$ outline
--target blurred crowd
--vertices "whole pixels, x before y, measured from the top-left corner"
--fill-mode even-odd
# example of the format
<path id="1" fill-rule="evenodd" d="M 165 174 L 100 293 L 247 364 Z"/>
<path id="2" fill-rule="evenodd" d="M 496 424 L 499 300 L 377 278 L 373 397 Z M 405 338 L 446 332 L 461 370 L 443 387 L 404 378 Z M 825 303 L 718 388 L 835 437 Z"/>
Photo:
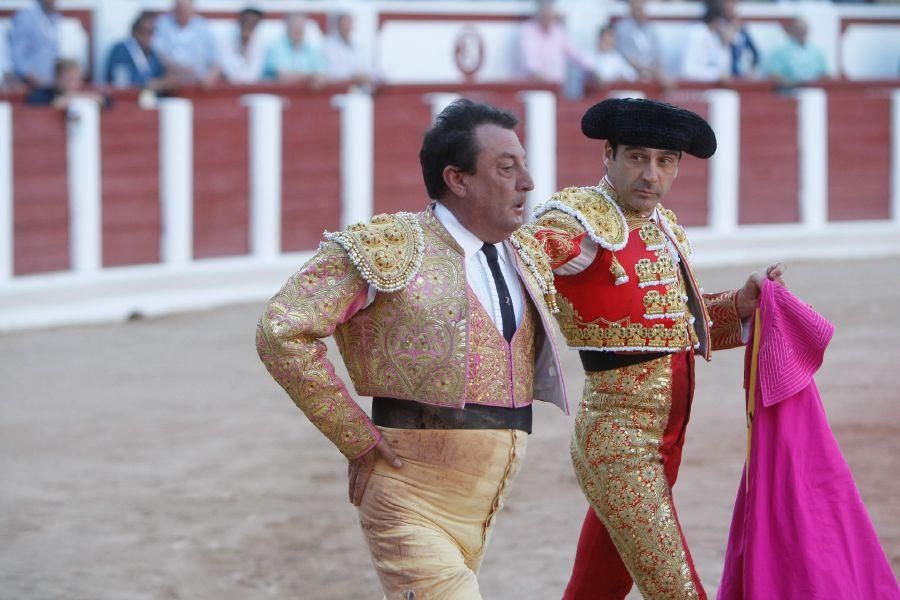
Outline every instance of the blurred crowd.
<path id="1" fill-rule="evenodd" d="M 578 82 L 576 94 L 591 87 L 626 81 L 655 82 L 668 89 L 678 81 L 724 84 L 737 79 L 768 79 L 785 88 L 822 79 L 828 74 L 824 52 L 807 39 L 807 25 L 801 18 L 792 19 L 785 25 L 786 41 L 772 50 L 764 63 L 751 36 L 737 14 L 737 0 L 704 0 L 703 18 L 691 27 L 681 54 L 680 63 L 672 67 L 664 55 L 657 24 L 645 13 L 645 0 L 629 0 L 628 16 L 601 26 L 596 34 L 594 47 L 588 51 L 580 50 L 569 38 L 552 0 L 540 0 L 535 16 L 525 24 L 520 39 L 520 55 L 526 78 L 563 86 L 574 77 Z"/>
<path id="2" fill-rule="evenodd" d="M 131 25 L 130 35 L 113 46 L 105 63 L 102 81 L 115 88 L 138 88 L 155 92 L 166 92 L 193 85 L 208 87 L 221 83 L 244 84 L 277 81 L 316 88 L 330 82 L 343 82 L 371 89 L 377 82 L 368 59 L 353 43 L 353 16 L 349 13 L 329 14 L 326 36 L 322 34 L 319 25 L 301 13 L 289 13 L 284 16 L 283 32 L 267 41 L 260 35 L 258 27 L 265 17 L 264 11 L 251 7 L 241 10 L 227 29 L 214 32 L 209 21 L 195 11 L 193 0 L 175 0 L 171 12 L 157 14 L 142 12 Z M 14 14 L 9 35 L 9 68 L 4 78 L 4 86 L 27 90 L 29 103 L 65 107 L 73 97 L 89 97 L 105 103 L 102 95 L 84 88 L 84 73 L 79 62 L 59 57 L 59 26 L 62 19 L 57 0 L 34 0 L 34 4 Z"/>
<path id="3" fill-rule="evenodd" d="M 209 21 L 197 13 L 192 0 L 174 0 L 172 11 L 161 14 L 142 12 L 131 25 L 129 36 L 114 45 L 106 58 L 103 81 L 115 88 L 137 87 L 155 94 L 193 85 L 210 87 L 222 82 L 241 84 L 277 81 L 316 88 L 330 82 L 344 82 L 371 90 L 378 84 L 371 60 L 354 42 L 352 13 L 329 14 L 324 34 L 317 23 L 300 13 L 287 13 L 278 35 L 260 36 L 260 24 L 267 21 L 264 12 L 251 6 L 240 11 L 227 29 L 214 31 Z M 681 53 L 681 62 L 674 69 L 663 54 L 657 24 L 645 14 L 645 0 L 628 0 L 628 15 L 600 26 L 591 49 L 579 48 L 569 36 L 552 0 L 539 0 L 535 14 L 520 27 L 518 57 L 524 79 L 565 86 L 575 80 L 577 94 L 617 81 L 653 81 L 667 88 L 682 80 L 721 84 L 737 79 L 766 78 L 786 87 L 821 79 L 828 73 L 824 53 L 807 39 L 807 25 L 799 18 L 785 24 L 786 42 L 768 52 L 765 62 L 736 11 L 736 0 L 706 0 L 703 18 L 692 26 Z M 73 97 L 90 97 L 105 103 L 103 95 L 83 88 L 85 75 L 79 63 L 59 57 L 59 26 L 62 19 L 56 0 L 33 0 L 33 4 L 14 14 L 8 39 L 9 56 L 3 85 L 27 90 L 30 102 L 65 106 Z"/>

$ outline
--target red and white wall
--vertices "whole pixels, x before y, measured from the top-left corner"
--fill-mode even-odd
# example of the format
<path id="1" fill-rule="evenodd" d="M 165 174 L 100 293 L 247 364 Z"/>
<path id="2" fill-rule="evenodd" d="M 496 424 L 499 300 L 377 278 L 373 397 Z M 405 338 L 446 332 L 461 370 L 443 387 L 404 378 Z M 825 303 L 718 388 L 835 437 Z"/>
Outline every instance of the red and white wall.
<path id="1" fill-rule="evenodd" d="M 115 107 L 101 112 L 86 103 L 67 113 L 25 106 L 18 95 L 0 95 L 0 329 L 101 320 L 266 298 L 314 251 L 323 233 L 381 212 L 421 209 L 427 204 L 417 156 L 422 136 L 434 113 L 452 97 L 463 95 L 511 109 L 523 118 L 519 129 L 537 185 L 531 202 L 539 202 L 561 186 L 595 184 L 601 175 L 600 144 L 580 135 L 580 117 L 589 105 L 619 91 L 610 89 L 576 102 L 518 81 L 481 83 L 476 76 L 450 82 L 386 85 L 372 98 L 335 86 L 312 92 L 276 85 L 191 90 L 150 110 L 139 107 L 135 93 L 114 91 Z M 751 82 L 716 91 L 686 84 L 666 94 L 653 86 L 629 86 L 629 93 L 658 98 L 689 108 L 710 119 L 717 131 L 721 147 L 711 162 L 686 156 L 667 203 L 690 228 L 698 262 L 707 264 L 900 253 L 900 83 L 882 80 L 850 81 L 837 79 L 791 96 L 776 95 L 766 83 Z M 402 24 L 416 20 L 393 5 L 381 27 L 402 13 Z M 485 23 L 508 23 L 507 12 Z"/>

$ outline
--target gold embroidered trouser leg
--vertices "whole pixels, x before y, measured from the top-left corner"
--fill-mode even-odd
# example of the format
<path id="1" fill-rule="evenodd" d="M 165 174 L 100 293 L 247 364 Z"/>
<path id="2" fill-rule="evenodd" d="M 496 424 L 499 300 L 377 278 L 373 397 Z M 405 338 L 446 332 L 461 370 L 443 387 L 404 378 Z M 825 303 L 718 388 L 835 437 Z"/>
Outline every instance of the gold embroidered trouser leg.
<path id="1" fill-rule="evenodd" d="M 496 516 L 525 455 L 527 433 L 510 430 L 412 430 L 380 428 L 385 438 L 405 465 L 397 470 L 378 458 L 359 508 L 359 519 L 387 600 L 481 600 L 477 576 Z"/>
<path id="2" fill-rule="evenodd" d="M 690 390 L 679 382 L 678 404 L 673 411 L 672 361 L 685 357 L 667 357 L 610 371 L 588 373 L 582 400 L 576 418 L 571 448 L 572 460 L 581 488 L 608 532 L 620 556 L 644 598 L 655 600 L 693 600 L 706 598 L 692 567 L 672 501 L 671 490 L 664 468 L 664 456 L 675 443 L 680 448 L 690 400 Z M 666 431 L 670 418 L 678 420 L 676 430 Z"/>

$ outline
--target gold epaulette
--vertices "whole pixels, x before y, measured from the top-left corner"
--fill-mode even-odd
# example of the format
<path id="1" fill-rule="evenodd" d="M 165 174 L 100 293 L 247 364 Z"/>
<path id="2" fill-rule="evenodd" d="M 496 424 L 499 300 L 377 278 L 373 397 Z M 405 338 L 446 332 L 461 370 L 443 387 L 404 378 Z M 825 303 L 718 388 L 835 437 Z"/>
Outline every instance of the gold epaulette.
<path id="1" fill-rule="evenodd" d="M 664 208 L 661 204 L 657 204 L 657 210 L 661 217 L 660 222 L 667 231 L 675 240 L 678 245 L 681 252 L 685 257 L 690 258 L 692 253 L 692 249 L 685 231 L 682 226 L 678 225 L 676 215 L 672 210 Z"/>
<path id="2" fill-rule="evenodd" d="M 364 280 L 377 290 L 383 292 L 392 292 L 405 288 L 417 273 L 421 265 L 424 251 L 424 233 L 415 214 L 406 212 L 376 215 L 369 223 L 357 223 L 342 231 L 333 233 L 325 232 L 325 238 L 338 244 L 344 249 Z"/>
<path id="3" fill-rule="evenodd" d="M 614 199 L 608 196 L 605 189 L 599 186 L 591 187 L 569 187 L 553 195 L 550 200 L 537 206 L 533 214 L 535 219 L 552 210 L 558 210 L 576 219 L 592 240 L 605 249 L 616 251 L 625 247 L 628 237 L 628 228 L 624 215 Z"/>
<path id="4" fill-rule="evenodd" d="M 510 240 L 520 258 L 532 275 L 543 293 L 545 302 L 550 312 L 555 315 L 559 311 L 556 301 L 556 289 L 554 283 L 554 276 L 549 259 L 542 249 L 541 245 L 533 235 L 534 225 L 530 224 L 521 228 L 512 234 Z"/>

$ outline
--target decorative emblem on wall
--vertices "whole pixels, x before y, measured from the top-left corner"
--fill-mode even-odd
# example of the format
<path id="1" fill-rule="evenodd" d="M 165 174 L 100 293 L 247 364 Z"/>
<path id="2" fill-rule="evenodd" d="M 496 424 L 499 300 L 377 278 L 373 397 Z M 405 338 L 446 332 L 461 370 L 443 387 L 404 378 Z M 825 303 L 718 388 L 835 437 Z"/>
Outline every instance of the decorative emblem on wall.
<path id="1" fill-rule="evenodd" d="M 481 34 L 477 30 L 473 25 L 465 25 L 460 31 L 456 37 L 455 44 L 455 64 L 467 80 L 472 79 L 474 75 L 482 66 L 484 59 L 485 44 Z"/>

